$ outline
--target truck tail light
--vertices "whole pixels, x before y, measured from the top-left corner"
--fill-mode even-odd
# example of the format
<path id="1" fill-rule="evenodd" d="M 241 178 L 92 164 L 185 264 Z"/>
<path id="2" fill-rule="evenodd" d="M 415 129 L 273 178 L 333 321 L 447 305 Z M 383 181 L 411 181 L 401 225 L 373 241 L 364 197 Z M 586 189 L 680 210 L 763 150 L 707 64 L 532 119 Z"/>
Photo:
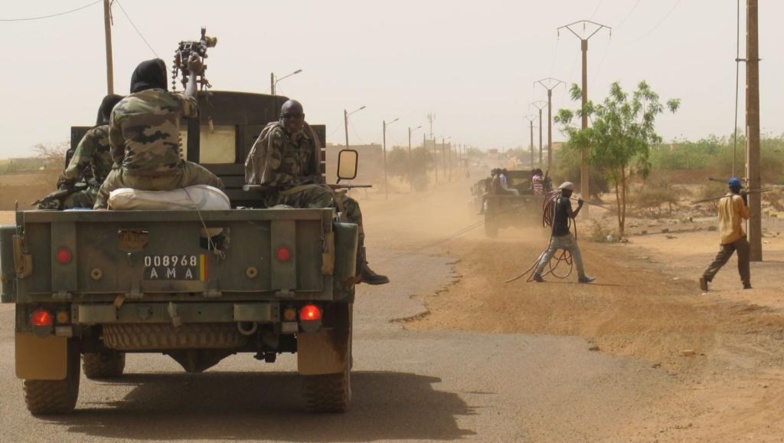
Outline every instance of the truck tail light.
<path id="1" fill-rule="evenodd" d="M 35 327 L 53 327 L 53 318 L 52 314 L 48 311 L 43 309 L 37 309 L 31 316 L 31 325 Z"/>
<path id="2" fill-rule="evenodd" d="M 276 255 L 276 257 L 279 262 L 284 263 L 288 262 L 291 258 L 291 253 L 290 249 L 284 246 L 277 248 Z"/>
<path id="3" fill-rule="evenodd" d="M 300 321 L 304 322 L 308 322 L 321 321 L 322 315 L 321 310 L 317 306 L 313 305 L 305 305 L 300 311 Z"/>
<path id="4" fill-rule="evenodd" d="M 299 312 L 299 317 L 300 321 L 321 321 L 321 310 L 315 305 L 305 305 Z"/>
<path id="5" fill-rule="evenodd" d="M 72 259 L 72 255 L 70 250 L 66 247 L 62 247 L 57 250 L 56 256 L 56 260 L 59 264 L 64 265 L 70 263 Z"/>
<path id="6" fill-rule="evenodd" d="M 299 314 L 300 326 L 303 332 L 316 332 L 321 328 L 322 322 L 322 312 L 320 308 L 315 305 L 309 304 L 302 307 Z"/>

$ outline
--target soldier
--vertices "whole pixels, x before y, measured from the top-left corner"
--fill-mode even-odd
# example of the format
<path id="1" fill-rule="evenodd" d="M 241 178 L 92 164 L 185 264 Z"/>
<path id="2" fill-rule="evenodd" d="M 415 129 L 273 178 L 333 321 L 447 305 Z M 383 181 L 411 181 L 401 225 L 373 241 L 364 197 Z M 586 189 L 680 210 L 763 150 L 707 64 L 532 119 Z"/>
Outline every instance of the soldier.
<path id="1" fill-rule="evenodd" d="M 112 168 L 112 160 L 109 150 L 109 121 L 112 109 L 123 97 L 119 95 L 111 94 L 104 97 L 98 111 L 96 126 L 86 132 L 76 148 L 70 155 L 66 167 L 59 177 L 57 182 L 58 190 L 41 199 L 38 209 L 56 209 L 93 208 L 98 190 Z M 76 182 L 82 182 L 86 184 L 86 189 L 76 190 Z"/>
<path id="2" fill-rule="evenodd" d="M 361 213 L 358 202 L 343 192 L 336 192 L 326 185 L 320 172 L 321 150 L 319 140 L 305 120 L 302 105 L 294 100 L 288 100 L 282 105 L 280 118 L 278 122 L 269 123 L 262 131 L 251 150 L 245 163 L 246 181 L 250 184 L 259 184 L 265 186 L 264 197 L 265 205 L 270 206 L 281 204 L 302 208 L 318 208 L 335 207 L 342 212 L 347 221 L 359 225 L 359 245 L 357 259 L 357 280 L 374 286 L 390 282 L 386 276 L 375 273 L 367 264 L 364 242 L 364 232 Z"/>
<path id="3" fill-rule="evenodd" d="M 165 63 L 159 59 L 150 60 L 140 63 L 131 77 L 131 94 L 116 105 L 111 115 L 109 134 L 112 158 L 119 167 L 113 169 L 100 188 L 94 208 L 99 209 L 107 208 L 110 191 L 124 187 L 145 190 L 170 190 L 198 184 L 206 184 L 223 189 L 222 181 L 206 168 L 180 158 L 179 121 L 181 117 L 190 118 L 198 115 L 198 103 L 196 97 L 196 75 L 202 71 L 202 61 L 194 53 L 188 61 L 190 73 L 184 95 L 167 92 L 167 74 Z"/>

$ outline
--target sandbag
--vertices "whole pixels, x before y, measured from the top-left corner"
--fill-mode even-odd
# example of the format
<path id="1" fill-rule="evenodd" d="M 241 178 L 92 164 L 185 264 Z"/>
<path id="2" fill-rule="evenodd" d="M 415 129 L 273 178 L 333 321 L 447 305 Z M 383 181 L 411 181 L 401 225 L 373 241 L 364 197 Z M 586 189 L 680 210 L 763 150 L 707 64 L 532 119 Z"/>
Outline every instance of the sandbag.
<path id="1" fill-rule="evenodd" d="M 221 210 L 230 209 L 230 199 L 219 189 L 208 185 L 200 184 L 192 186 L 166 191 L 148 191 L 129 188 L 119 188 L 111 192 L 108 201 L 109 208 L 116 210 Z"/>
<path id="2" fill-rule="evenodd" d="M 230 198 L 219 189 L 208 185 L 200 184 L 168 191 L 148 191 L 129 188 L 119 188 L 111 192 L 108 201 L 108 207 L 113 210 L 225 210 L 230 209 Z M 200 230 L 203 237 L 213 237 L 222 233 L 222 228 L 209 228 Z"/>

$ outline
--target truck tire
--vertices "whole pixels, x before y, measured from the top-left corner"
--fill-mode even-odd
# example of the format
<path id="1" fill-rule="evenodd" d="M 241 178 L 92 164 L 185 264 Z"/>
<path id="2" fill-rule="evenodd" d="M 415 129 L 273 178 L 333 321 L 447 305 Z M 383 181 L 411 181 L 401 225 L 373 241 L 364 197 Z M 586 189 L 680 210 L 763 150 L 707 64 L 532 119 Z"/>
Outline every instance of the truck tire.
<path id="1" fill-rule="evenodd" d="M 65 414 L 74 411 L 78 396 L 80 379 L 80 361 L 78 348 L 73 344 L 69 342 L 67 356 L 67 371 L 66 378 L 62 380 L 24 380 L 24 395 L 26 406 L 30 413 L 34 415 Z"/>
<path id="2" fill-rule="evenodd" d="M 103 326 L 103 341 L 105 346 L 112 349 L 123 351 L 147 350 L 186 349 L 214 349 L 237 348 L 242 347 L 247 341 L 247 337 L 240 334 L 234 323 L 185 324 L 176 328 L 170 324 L 154 324 L 112 324 Z"/>
<path id="3" fill-rule="evenodd" d="M 87 353 L 83 354 L 83 369 L 85 376 L 89 379 L 107 379 L 120 377 L 124 371 L 126 357 L 124 352 L 111 351 L 109 352 Z"/>
<path id="4" fill-rule="evenodd" d="M 353 364 L 352 348 L 353 312 L 353 304 L 340 304 L 338 310 L 334 327 L 342 332 L 340 345 L 346 351 L 346 364 L 344 369 L 341 373 L 305 376 L 303 381 L 305 408 L 308 412 L 327 413 L 336 413 L 348 411 L 351 400 L 351 368 Z"/>

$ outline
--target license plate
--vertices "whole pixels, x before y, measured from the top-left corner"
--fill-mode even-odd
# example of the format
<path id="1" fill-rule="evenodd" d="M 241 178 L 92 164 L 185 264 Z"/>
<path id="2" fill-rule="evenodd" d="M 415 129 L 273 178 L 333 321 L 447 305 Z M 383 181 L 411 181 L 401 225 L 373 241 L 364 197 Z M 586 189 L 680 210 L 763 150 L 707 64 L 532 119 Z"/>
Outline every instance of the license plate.
<path id="1" fill-rule="evenodd" d="M 207 277 L 207 259 L 205 254 L 185 254 L 181 255 L 150 255 L 144 256 L 144 280 L 177 280 L 206 281 Z"/>

